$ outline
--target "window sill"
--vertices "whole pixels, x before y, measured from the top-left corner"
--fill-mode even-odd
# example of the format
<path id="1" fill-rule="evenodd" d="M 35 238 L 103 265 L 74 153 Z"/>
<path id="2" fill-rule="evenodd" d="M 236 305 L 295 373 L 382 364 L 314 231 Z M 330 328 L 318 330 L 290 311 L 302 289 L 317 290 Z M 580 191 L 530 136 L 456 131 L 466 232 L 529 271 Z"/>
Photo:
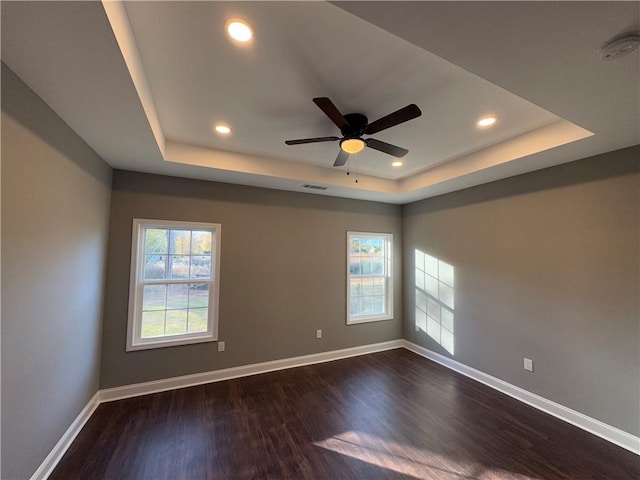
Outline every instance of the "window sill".
<path id="1" fill-rule="evenodd" d="M 136 343 L 127 345 L 126 350 L 127 352 L 132 351 L 154 349 L 177 346 L 187 345 L 199 343 L 214 342 L 218 340 L 211 334 L 206 334 L 206 335 L 183 337 L 173 338 L 161 338 L 152 340 L 140 341 Z"/>
<path id="2" fill-rule="evenodd" d="M 391 315 L 379 315 L 377 316 L 365 316 L 347 319 L 347 325 L 352 325 L 357 324 L 374 322 L 381 321 L 392 320 L 394 317 Z"/>

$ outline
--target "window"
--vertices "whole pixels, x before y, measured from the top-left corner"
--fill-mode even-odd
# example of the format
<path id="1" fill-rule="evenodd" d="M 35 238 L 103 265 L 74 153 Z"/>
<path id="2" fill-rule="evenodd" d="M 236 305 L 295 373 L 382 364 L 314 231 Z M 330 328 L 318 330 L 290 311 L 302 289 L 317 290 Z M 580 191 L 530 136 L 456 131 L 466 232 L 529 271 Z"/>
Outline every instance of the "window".
<path id="1" fill-rule="evenodd" d="M 134 219 L 133 224 L 127 350 L 128 351 L 212 341 L 217 340 L 217 330 L 221 225 L 216 224 Z"/>
<path id="2" fill-rule="evenodd" d="M 351 324 L 390 319 L 393 317 L 392 250 L 392 234 L 348 232 L 347 246 L 348 250 L 347 272 L 348 278 L 348 305 L 347 324 Z"/>

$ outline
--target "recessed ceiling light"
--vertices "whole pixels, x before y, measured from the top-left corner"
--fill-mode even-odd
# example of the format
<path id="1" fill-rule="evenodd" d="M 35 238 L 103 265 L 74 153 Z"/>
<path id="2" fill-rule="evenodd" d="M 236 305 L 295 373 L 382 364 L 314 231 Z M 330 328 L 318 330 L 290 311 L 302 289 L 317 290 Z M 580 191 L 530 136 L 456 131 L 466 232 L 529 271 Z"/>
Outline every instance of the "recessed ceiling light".
<path id="1" fill-rule="evenodd" d="M 231 38 L 239 42 L 247 42 L 251 40 L 253 36 L 253 32 L 249 24 L 242 20 L 238 19 L 232 19 L 227 22 L 226 27 L 227 32 Z"/>
<path id="2" fill-rule="evenodd" d="M 229 126 L 222 124 L 216 124 L 214 128 L 216 132 L 223 135 L 227 135 L 231 133 L 231 129 Z"/>
<path id="3" fill-rule="evenodd" d="M 478 120 L 477 125 L 484 128 L 491 126 L 495 124 L 497 120 L 497 118 L 494 114 L 489 116 L 485 116 Z"/>
<path id="4" fill-rule="evenodd" d="M 394 167 L 399 167 L 403 165 L 403 162 L 398 160 L 395 161 L 391 163 L 393 164 L 390 164 Z"/>

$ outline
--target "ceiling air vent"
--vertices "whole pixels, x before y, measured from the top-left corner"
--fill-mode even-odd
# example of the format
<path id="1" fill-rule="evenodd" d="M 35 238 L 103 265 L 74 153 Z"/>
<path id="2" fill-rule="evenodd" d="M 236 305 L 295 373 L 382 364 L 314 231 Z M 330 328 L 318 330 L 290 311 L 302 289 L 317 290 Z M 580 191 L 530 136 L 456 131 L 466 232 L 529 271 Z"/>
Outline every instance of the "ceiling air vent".
<path id="1" fill-rule="evenodd" d="M 319 185 L 307 184 L 303 184 L 302 187 L 307 189 L 318 190 L 327 190 L 328 188 L 329 187 Z"/>

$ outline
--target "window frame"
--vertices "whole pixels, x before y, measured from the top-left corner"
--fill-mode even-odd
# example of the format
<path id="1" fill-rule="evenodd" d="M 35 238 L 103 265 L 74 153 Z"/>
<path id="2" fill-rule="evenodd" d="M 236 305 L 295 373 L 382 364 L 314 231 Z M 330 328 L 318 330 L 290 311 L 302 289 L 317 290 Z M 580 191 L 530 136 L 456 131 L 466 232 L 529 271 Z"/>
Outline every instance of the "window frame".
<path id="1" fill-rule="evenodd" d="M 144 219 L 134 218 L 132 228 L 131 260 L 130 269 L 127 335 L 126 351 L 133 351 L 217 341 L 218 337 L 218 323 L 220 270 L 221 224 L 196 222 Z M 212 269 L 209 280 L 198 280 L 194 282 L 192 278 L 182 279 L 163 279 L 150 282 L 144 280 L 144 263 L 145 233 L 147 229 L 162 229 L 196 231 L 210 231 L 215 248 L 211 253 Z M 190 283 L 207 283 L 209 287 L 209 293 L 207 317 L 207 330 L 204 332 L 167 335 L 160 337 L 142 338 L 141 334 L 142 306 L 142 292 L 145 285 L 153 284 L 164 285 Z"/>
<path id="2" fill-rule="evenodd" d="M 347 231 L 347 246 L 346 265 L 347 287 L 347 295 L 346 324 L 350 325 L 380 321 L 389 320 L 393 319 L 393 262 L 393 233 L 387 233 L 367 232 L 353 231 Z M 384 246 L 385 272 L 381 275 L 352 275 L 350 269 L 351 250 L 350 249 L 352 237 L 359 237 L 382 238 Z M 351 315 L 351 278 L 366 278 L 385 278 L 385 306 L 383 314 L 355 315 Z"/>

